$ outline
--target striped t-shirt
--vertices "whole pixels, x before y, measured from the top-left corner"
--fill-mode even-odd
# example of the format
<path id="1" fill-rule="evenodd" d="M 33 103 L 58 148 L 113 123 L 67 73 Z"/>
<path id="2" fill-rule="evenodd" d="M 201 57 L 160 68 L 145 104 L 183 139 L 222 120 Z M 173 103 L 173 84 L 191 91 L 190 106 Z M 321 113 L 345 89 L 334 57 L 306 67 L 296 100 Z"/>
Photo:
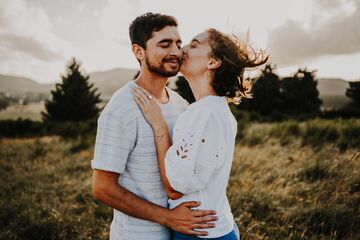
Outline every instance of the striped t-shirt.
<path id="1" fill-rule="evenodd" d="M 97 169 L 119 173 L 120 175 L 118 181 L 120 185 L 142 198 L 163 207 L 167 207 L 167 196 L 162 183 L 158 167 L 155 142 L 153 132 L 151 126 L 147 123 L 135 101 L 129 89 L 137 86 L 135 82 L 131 81 L 115 93 L 102 112 L 98 120 L 98 126 L 95 147 L 94 158 L 91 163 L 93 169 Z M 156 223 L 131 217 L 114 209 L 114 215 L 110 230 L 110 240 L 129 240 L 133 239 L 152 240 L 166 240 L 171 239 L 167 228 Z M 176 120 L 181 113 L 186 109 L 187 105 L 186 101 L 176 93 L 170 89 L 166 87 L 169 97 L 168 103 L 164 104 L 159 104 L 168 126 L 171 135 Z"/>

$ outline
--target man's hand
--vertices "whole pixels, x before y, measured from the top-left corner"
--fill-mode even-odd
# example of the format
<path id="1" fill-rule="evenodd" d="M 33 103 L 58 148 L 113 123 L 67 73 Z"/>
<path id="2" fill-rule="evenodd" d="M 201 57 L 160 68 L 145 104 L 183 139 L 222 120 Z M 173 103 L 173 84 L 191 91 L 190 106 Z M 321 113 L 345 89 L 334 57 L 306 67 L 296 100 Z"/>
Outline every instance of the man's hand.
<path id="1" fill-rule="evenodd" d="M 169 211 L 166 223 L 167 227 L 168 227 L 178 232 L 185 234 L 199 236 L 205 236 L 209 234 L 205 231 L 197 231 L 193 229 L 199 229 L 214 228 L 216 224 L 212 223 L 212 222 L 217 220 L 216 211 L 212 210 L 192 210 L 191 208 L 200 206 L 200 202 L 184 202 L 173 209 Z"/>

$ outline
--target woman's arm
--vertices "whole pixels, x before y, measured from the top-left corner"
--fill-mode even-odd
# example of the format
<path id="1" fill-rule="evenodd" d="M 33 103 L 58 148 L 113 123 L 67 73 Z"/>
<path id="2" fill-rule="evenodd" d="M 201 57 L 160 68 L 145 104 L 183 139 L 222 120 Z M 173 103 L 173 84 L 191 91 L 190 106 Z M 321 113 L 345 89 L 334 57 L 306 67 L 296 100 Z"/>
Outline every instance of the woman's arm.
<path id="1" fill-rule="evenodd" d="M 168 179 L 166 175 L 165 164 L 165 156 L 167 151 L 171 145 L 171 141 L 169 132 L 167 124 L 164 118 L 160 108 L 153 98 L 149 100 L 150 93 L 144 89 L 140 88 L 134 88 L 132 91 L 134 98 L 136 102 L 140 108 L 145 118 L 152 128 L 154 133 L 154 137 L 157 153 L 157 157 L 161 176 L 164 187 L 169 198 L 174 200 L 179 198 L 183 196 L 183 194 L 177 191 L 172 188 Z"/>
<path id="2" fill-rule="evenodd" d="M 168 197 L 173 200 L 175 200 L 183 196 L 183 194 L 177 191 L 172 188 L 166 174 L 165 163 L 164 164 L 165 156 L 167 151 L 170 147 L 171 145 L 171 141 L 170 136 L 166 122 L 164 121 L 165 123 L 160 123 L 159 127 L 157 127 L 153 128 L 155 140 L 155 143 L 157 151 L 157 156 L 159 167 L 160 172 L 163 184 L 167 193 Z"/>

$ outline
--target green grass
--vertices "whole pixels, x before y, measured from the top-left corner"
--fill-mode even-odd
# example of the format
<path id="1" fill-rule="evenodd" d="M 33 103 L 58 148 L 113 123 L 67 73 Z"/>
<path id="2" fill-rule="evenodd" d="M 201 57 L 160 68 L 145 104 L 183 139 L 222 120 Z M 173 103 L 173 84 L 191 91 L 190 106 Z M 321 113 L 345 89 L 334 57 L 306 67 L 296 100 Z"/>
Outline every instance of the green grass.
<path id="1" fill-rule="evenodd" d="M 360 148 L 360 119 L 336 119 L 332 120 L 320 119 L 311 119 L 300 122 L 297 122 L 293 120 L 289 120 L 275 123 L 255 123 L 251 124 L 247 122 L 240 130 L 238 138 L 241 144 L 245 144 L 251 146 L 261 144 L 270 139 L 278 139 L 282 145 L 287 145 L 295 142 L 300 141 L 303 146 L 311 146 L 316 149 L 321 149 L 322 145 L 331 144 L 337 147 L 341 150 L 345 150 L 348 148 Z"/>
<path id="2" fill-rule="evenodd" d="M 288 121 L 280 123 L 247 123 L 241 126 L 228 188 L 228 196 L 235 219 L 241 231 L 242 239 L 249 240 L 282 239 L 341 239 L 354 240 L 360 238 L 360 151 L 357 135 L 359 120 L 322 120 L 316 119 L 302 122 Z M 93 155 L 92 149 L 94 138 L 63 139 L 59 137 L 40 137 L 42 138 L 12 139 L 7 138 L 0 139 L 0 173 L 2 180 L 0 187 L 0 239 L 108 239 L 112 212 L 110 208 L 93 199 L 91 192 L 91 174 L 90 161 Z"/>
<path id="3" fill-rule="evenodd" d="M 91 195 L 91 176 L 90 161 L 92 154 L 88 147 L 84 152 L 80 147 L 77 152 L 73 147 L 82 144 L 77 141 L 65 141 L 55 137 L 50 138 L 32 139 L 2 139 L 0 147 L 0 173 L 5 184 L 1 184 L 0 217 L 1 224 L 0 239 L 106 239 L 108 235 L 108 224 L 111 220 L 111 209 L 94 200 Z"/>

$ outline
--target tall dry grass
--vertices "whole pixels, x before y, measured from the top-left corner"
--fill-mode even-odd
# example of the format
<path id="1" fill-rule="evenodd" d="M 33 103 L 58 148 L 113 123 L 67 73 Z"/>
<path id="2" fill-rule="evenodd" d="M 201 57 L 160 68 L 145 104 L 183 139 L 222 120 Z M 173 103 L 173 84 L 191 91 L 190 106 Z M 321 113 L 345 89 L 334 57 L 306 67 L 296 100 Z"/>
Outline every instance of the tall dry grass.
<path id="1" fill-rule="evenodd" d="M 91 193 L 91 175 L 90 160 L 92 156 L 91 146 L 84 150 L 82 141 L 78 140 L 66 141 L 58 137 L 42 137 L 44 138 L 20 139 L 2 139 L 0 145 L 0 173 L 2 177 L 0 204 L 0 239 L 72 239 L 108 239 L 108 225 L 111 220 L 111 210 L 93 199 Z"/>
<path id="2" fill-rule="evenodd" d="M 239 136 L 228 189 L 228 195 L 236 221 L 241 231 L 242 239 L 252 240 L 273 239 L 344 239 L 351 240 L 360 239 L 360 175 L 359 120 L 322 120 L 317 119 L 301 122 L 287 121 L 280 123 L 256 123 L 244 122 L 239 125 Z M 112 213 L 110 208 L 93 199 L 91 192 L 91 174 L 90 161 L 92 157 L 93 138 L 63 139 L 59 137 L 42 137 L 22 139 L 0 139 L 0 174 L 2 180 L 0 186 L 0 239 L 107 239 Z"/>

